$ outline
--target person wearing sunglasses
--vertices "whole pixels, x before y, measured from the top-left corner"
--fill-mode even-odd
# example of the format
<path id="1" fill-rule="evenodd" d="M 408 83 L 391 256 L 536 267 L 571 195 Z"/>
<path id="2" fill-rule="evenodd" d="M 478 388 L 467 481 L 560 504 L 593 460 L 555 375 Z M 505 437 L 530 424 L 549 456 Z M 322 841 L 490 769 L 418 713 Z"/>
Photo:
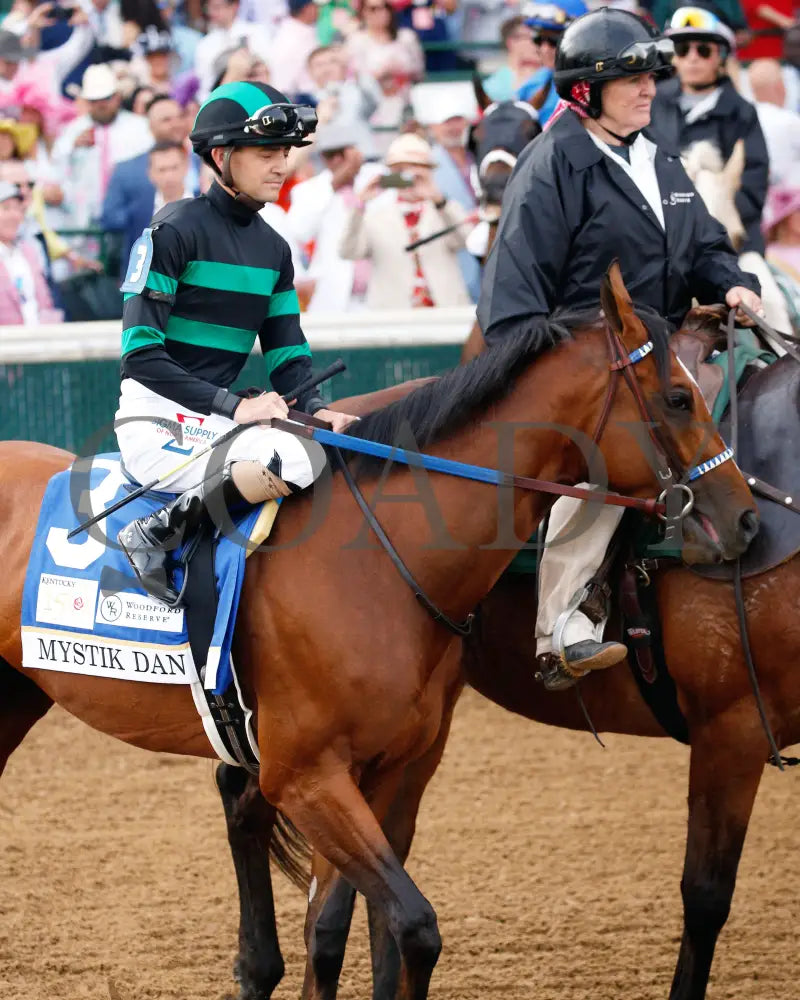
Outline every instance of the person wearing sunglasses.
<path id="1" fill-rule="evenodd" d="M 577 19 L 565 29 L 556 54 L 554 79 L 562 102 L 545 130 L 522 152 L 506 190 L 496 238 L 487 258 L 477 310 L 478 321 L 489 346 L 509 337 L 529 337 L 557 307 L 596 312 L 601 282 L 610 263 L 617 258 L 628 290 L 636 306 L 649 308 L 678 327 L 696 297 L 702 303 L 746 304 L 757 311 L 761 306 L 757 279 L 741 271 L 722 226 L 709 214 L 684 171 L 677 149 L 660 147 L 648 129 L 657 80 L 670 73 L 671 41 L 657 36 L 641 18 L 622 9 L 602 8 Z M 624 645 L 602 641 L 603 620 L 597 623 L 571 605 L 573 597 L 596 574 L 618 523 L 621 507 L 582 514 L 580 503 L 563 497 L 553 506 L 540 576 L 542 586 L 536 626 L 537 646 L 546 683 L 577 677 L 589 670 L 608 667 L 626 655 Z M 563 647 L 554 648 L 553 633 L 562 625 Z"/>
<path id="2" fill-rule="evenodd" d="M 148 517 L 129 523 L 118 536 L 143 589 L 173 605 L 179 598 L 166 572 L 167 553 L 201 525 L 216 519 L 222 529 L 225 510 L 302 490 L 317 478 L 326 462 L 321 446 L 256 422 L 287 415 L 288 408 L 281 396 L 310 377 L 312 355 L 302 330 L 290 251 L 286 242 L 258 214 L 266 203 L 276 202 L 287 173 L 287 157 L 292 147 L 307 146 L 317 122 L 312 108 L 290 104 L 282 93 L 267 84 L 235 81 L 215 89 L 200 108 L 190 137 L 194 150 L 216 176 L 206 194 L 173 202 L 159 211 L 132 250 L 123 290 L 122 386 L 115 427 L 122 457 L 129 474 L 144 483 L 174 467 L 180 455 L 188 456 L 239 424 L 254 424 L 234 438 L 225 455 L 212 452 L 167 481 L 165 488 L 182 495 Z M 245 399 L 231 391 L 258 337 L 273 391 Z M 342 431 L 353 418 L 328 411 L 315 391 L 307 391 L 292 404 L 320 416 Z"/>
<path id="3" fill-rule="evenodd" d="M 660 85 L 652 110 L 653 126 L 665 141 L 683 152 L 698 141 L 709 140 L 719 152 L 724 162 L 729 159 L 738 140 L 744 140 L 745 164 L 740 187 L 735 200 L 746 234 L 742 250 L 763 254 L 764 246 L 760 223 L 768 186 L 769 160 L 766 144 L 755 107 L 740 96 L 725 70 L 726 61 L 734 49 L 733 31 L 711 12 L 699 7 L 681 7 L 673 15 L 666 33 L 675 46 L 676 78 Z"/>
<path id="4" fill-rule="evenodd" d="M 554 3 L 536 1 L 523 8 L 524 24 L 531 30 L 533 44 L 542 65 L 520 88 L 517 94 L 518 99 L 528 102 L 544 87 L 549 87 L 549 91 L 539 111 L 539 121 L 542 126 L 546 124 L 556 108 L 558 97 L 553 81 L 553 72 L 557 47 L 567 25 L 586 12 L 587 8 L 582 0 L 560 0 Z"/>

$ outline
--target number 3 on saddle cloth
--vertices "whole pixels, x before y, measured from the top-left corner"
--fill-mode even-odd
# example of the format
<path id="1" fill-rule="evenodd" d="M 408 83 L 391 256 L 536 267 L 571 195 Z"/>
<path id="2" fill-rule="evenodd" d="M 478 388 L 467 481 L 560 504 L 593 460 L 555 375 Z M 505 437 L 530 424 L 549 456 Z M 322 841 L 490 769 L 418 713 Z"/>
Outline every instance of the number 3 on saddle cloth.
<path id="1" fill-rule="evenodd" d="M 204 728 L 217 755 L 226 762 L 257 769 L 257 745 L 250 724 L 251 712 L 242 701 L 230 653 L 247 554 L 268 536 L 279 506 L 272 500 L 234 519 L 235 531 L 189 539 L 185 552 L 175 552 L 177 585 L 187 571 L 186 608 L 171 608 L 142 591 L 116 539 L 118 531 L 133 518 L 145 516 L 172 498 L 172 494 L 150 492 L 69 541 L 67 532 L 126 495 L 133 487 L 121 468 L 118 454 L 106 454 L 80 460 L 50 480 L 44 495 L 24 585 L 21 623 L 23 666 L 132 681 L 190 685 Z"/>

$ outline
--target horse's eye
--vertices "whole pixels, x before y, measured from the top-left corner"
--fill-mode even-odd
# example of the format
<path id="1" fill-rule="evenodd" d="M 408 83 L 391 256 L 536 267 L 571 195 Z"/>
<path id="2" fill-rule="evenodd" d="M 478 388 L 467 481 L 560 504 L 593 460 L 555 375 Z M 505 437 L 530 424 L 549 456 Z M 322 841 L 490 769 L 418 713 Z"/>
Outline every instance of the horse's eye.
<path id="1" fill-rule="evenodd" d="M 692 412 L 693 408 L 693 395 L 689 389 L 682 387 L 673 387 L 666 396 L 668 406 L 672 409 L 687 412 Z"/>

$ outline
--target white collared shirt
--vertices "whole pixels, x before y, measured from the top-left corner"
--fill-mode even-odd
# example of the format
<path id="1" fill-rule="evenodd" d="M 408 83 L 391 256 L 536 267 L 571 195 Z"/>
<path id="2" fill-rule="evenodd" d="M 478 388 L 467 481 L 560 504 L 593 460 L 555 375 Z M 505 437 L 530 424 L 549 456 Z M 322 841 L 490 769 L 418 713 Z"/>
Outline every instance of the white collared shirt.
<path id="1" fill-rule="evenodd" d="M 636 139 L 629 148 L 630 162 L 615 152 L 613 148 L 587 129 L 588 134 L 598 148 L 622 168 L 631 179 L 642 194 L 652 209 L 662 228 L 665 228 L 665 222 L 661 194 L 655 169 L 656 145 L 641 134 Z"/>
<path id="2" fill-rule="evenodd" d="M 6 268 L 19 297 L 24 325 L 34 325 L 38 323 L 39 313 L 32 269 L 19 244 L 15 243 L 10 245 L 0 243 L 0 260 Z"/>

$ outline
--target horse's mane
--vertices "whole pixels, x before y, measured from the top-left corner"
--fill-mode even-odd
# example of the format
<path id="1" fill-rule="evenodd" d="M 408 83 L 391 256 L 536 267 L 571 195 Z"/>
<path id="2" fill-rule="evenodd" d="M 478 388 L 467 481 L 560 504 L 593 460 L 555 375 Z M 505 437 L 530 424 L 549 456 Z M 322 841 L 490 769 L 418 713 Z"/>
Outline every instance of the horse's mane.
<path id="1" fill-rule="evenodd" d="M 460 429 L 509 392 L 517 376 L 536 358 L 571 338 L 575 329 L 596 327 L 603 321 L 600 311 L 557 310 L 550 318 L 532 321 L 524 331 L 500 340 L 467 364 L 451 369 L 439 379 L 422 386 L 400 399 L 366 416 L 351 426 L 350 431 L 354 436 L 389 445 L 397 445 L 401 428 L 412 435 L 417 446 L 423 449 Z M 663 384 L 669 371 L 668 340 L 673 327 L 649 307 L 636 307 L 636 313 L 648 329 L 654 342 L 654 354 Z M 383 460 L 369 460 L 362 456 L 357 466 L 361 474 L 378 463 L 383 467 Z"/>

